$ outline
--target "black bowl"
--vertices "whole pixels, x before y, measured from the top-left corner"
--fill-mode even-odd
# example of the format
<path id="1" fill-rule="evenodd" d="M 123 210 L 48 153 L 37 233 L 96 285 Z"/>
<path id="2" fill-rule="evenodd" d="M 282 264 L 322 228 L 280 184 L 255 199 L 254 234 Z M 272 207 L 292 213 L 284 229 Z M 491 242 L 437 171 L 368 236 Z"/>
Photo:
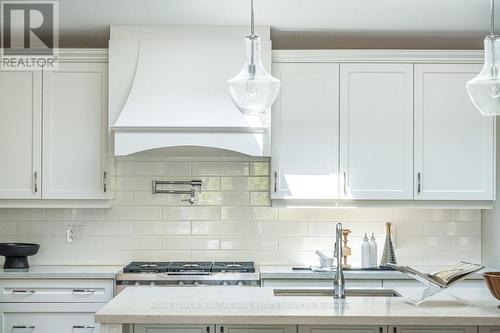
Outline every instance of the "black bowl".
<path id="1" fill-rule="evenodd" d="M 40 246 L 39 244 L 21 243 L 0 243 L 0 255 L 5 256 L 5 260 L 3 268 L 7 270 L 11 269 L 18 270 L 24 270 L 29 268 L 27 256 L 31 256 L 36 254 L 39 250 Z"/>

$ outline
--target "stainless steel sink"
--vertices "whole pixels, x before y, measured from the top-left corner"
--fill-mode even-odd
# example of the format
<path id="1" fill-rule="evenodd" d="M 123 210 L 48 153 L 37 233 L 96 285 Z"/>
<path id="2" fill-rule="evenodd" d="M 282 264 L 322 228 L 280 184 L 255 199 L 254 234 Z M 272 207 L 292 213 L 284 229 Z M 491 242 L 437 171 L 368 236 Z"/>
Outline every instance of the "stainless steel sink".
<path id="1" fill-rule="evenodd" d="M 306 297 L 333 297 L 334 293 L 333 289 L 274 289 L 274 296 Z M 360 288 L 358 289 L 346 289 L 346 296 L 349 297 L 402 297 L 399 293 L 394 290 L 390 289 L 368 289 Z"/>

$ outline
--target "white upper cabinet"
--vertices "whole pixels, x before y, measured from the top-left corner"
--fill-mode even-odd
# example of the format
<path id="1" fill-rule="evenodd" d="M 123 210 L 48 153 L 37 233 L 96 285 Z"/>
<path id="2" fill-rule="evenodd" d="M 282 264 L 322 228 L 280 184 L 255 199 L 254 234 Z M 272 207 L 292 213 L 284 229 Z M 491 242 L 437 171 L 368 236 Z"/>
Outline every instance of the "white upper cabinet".
<path id="1" fill-rule="evenodd" d="M 465 89 L 465 83 L 481 70 L 481 65 L 453 64 L 425 64 L 415 66 L 415 135 L 414 178 L 415 200 L 494 200 L 495 140 L 495 118 L 482 116 L 471 103 Z"/>
<path id="2" fill-rule="evenodd" d="M 40 71 L 0 71 L 0 195 L 0 199 L 30 199 L 41 197 L 41 184 L 40 179 L 41 161 L 41 87 L 42 75 Z"/>
<path id="3" fill-rule="evenodd" d="M 107 176 L 106 163 L 107 140 L 105 140 L 107 131 L 107 64 L 101 63 L 61 63 L 56 71 L 44 71 L 43 77 L 43 197 L 49 199 L 96 199 L 107 198 L 105 183 Z"/>
<path id="4" fill-rule="evenodd" d="M 281 90 L 272 112 L 272 168 L 273 174 L 271 194 L 273 199 L 338 199 L 338 162 L 339 110 L 339 64 L 320 64 L 278 63 L 273 65 L 273 75 L 281 80 Z"/>
<path id="5" fill-rule="evenodd" d="M 340 64 L 340 73 L 340 198 L 345 199 L 393 199 L 408 200 L 413 198 L 413 64 L 363 64 Z"/>

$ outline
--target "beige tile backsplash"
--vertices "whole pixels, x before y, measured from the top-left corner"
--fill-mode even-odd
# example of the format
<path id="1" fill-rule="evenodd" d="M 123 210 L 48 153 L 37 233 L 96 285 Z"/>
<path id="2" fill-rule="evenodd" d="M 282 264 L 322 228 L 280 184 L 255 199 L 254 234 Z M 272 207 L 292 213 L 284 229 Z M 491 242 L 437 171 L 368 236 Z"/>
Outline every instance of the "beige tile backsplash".
<path id="1" fill-rule="evenodd" d="M 253 260 L 259 264 L 317 264 L 315 250 L 319 249 L 332 254 L 335 223 L 342 222 L 352 230 L 349 241 L 353 254 L 349 261 L 355 264 L 360 262 L 360 246 L 364 233 L 375 233 L 380 252 L 383 246 L 385 220 L 394 222 L 396 254 L 401 263 L 416 265 L 447 265 L 460 260 L 481 261 L 481 210 L 364 208 L 352 209 L 271 208 L 269 196 L 270 168 L 269 159 L 245 157 L 227 154 L 215 157 L 206 156 L 189 158 L 156 152 L 148 152 L 116 159 L 114 176 L 115 198 L 112 209 L 0 209 L 0 241 L 15 241 L 36 242 L 42 245 L 40 253 L 31 259 L 32 264 L 83 265 L 125 264 L 132 260 Z M 177 180 L 202 178 L 203 184 L 198 204 L 194 206 L 182 201 L 185 197 L 173 195 L 154 195 L 151 191 L 151 179 Z M 85 225 L 84 243 L 67 244 L 65 234 L 67 224 Z"/>

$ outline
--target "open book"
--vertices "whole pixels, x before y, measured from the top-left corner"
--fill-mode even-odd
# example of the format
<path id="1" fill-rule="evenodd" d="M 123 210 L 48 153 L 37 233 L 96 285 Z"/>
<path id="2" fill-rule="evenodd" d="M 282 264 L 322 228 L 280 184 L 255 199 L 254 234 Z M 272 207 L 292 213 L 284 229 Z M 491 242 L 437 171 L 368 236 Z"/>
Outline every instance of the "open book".
<path id="1" fill-rule="evenodd" d="M 430 283 L 441 288 L 446 288 L 463 279 L 469 275 L 479 271 L 485 267 L 483 266 L 462 261 L 454 266 L 438 271 L 429 274 L 420 272 L 408 266 L 400 266 L 389 264 L 388 265 L 401 272 L 421 282 L 426 284 Z"/>

